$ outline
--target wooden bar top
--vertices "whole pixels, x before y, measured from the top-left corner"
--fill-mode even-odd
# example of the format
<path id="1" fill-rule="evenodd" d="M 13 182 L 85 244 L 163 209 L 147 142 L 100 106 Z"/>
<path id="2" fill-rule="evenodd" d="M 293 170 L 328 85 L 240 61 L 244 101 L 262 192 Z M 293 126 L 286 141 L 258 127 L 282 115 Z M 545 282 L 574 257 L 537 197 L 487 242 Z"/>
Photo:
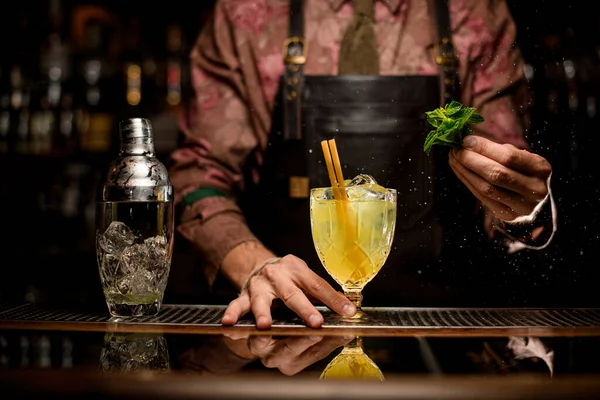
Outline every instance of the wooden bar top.
<path id="1" fill-rule="evenodd" d="M 371 319 L 365 324 L 357 326 L 321 307 L 326 322 L 321 329 L 309 329 L 292 313 L 283 310 L 275 311 L 273 329 L 257 330 L 251 316 L 245 316 L 235 327 L 222 327 L 220 323 L 225 305 L 164 305 L 156 316 L 121 319 L 111 318 L 106 311 L 26 304 L 2 304 L 0 308 L 0 398 L 112 399 L 268 399 L 422 399 L 600 399 L 600 310 L 588 308 L 550 309 L 368 308 L 364 309 Z M 336 370 L 333 380 L 324 371 Z"/>
<path id="2" fill-rule="evenodd" d="M 323 307 L 318 307 L 324 316 L 325 323 L 318 331 L 319 335 L 402 336 L 505 336 L 509 335 L 524 336 L 600 336 L 600 309 L 537 309 L 517 308 L 513 309 L 423 308 L 364 308 L 365 313 L 370 317 L 366 324 L 358 324 L 340 317 Z M 258 331 L 251 316 L 244 317 L 233 327 L 223 327 L 220 322 L 226 306 L 218 305 L 163 305 L 158 315 L 123 319 L 111 317 L 107 312 L 79 310 L 65 307 L 46 307 L 29 304 L 0 306 L 0 329 L 18 329 L 84 331 L 206 334 L 221 334 L 235 332 L 258 334 L 307 335 L 313 334 L 314 330 L 306 327 L 298 317 L 286 310 L 274 313 L 272 330 Z"/>

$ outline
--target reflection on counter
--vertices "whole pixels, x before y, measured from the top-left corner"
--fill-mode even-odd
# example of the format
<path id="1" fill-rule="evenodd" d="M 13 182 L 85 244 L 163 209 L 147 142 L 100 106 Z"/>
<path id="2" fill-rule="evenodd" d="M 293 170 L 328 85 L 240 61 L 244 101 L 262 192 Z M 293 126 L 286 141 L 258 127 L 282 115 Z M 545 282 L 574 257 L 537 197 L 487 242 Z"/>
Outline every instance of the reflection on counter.
<path id="1" fill-rule="evenodd" d="M 68 335 L 54 333 L 40 332 L 32 332 L 20 334 L 12 334 L 9 332 L 0 332 L 0 369 L 17 368 L 25 369 L 30 368 L 52 368 L 69 369 L 74 367 L 74 346 L 73 339 Z"/>
<path id="2" fill-rule="evenodd" d="M 540 338 L 532 337 L 525 338 L 519 337 L 511 337 L 507 345 L 507 349 L 511 350 L 515 360 L 519 360 L 534 359 L 543 361 L 547 366 L 551 375 L 553 375 L 554 359 L 554 351 L 547 348 L 546 347 Z"/>
<path id="3" fill-rule="evenodd" d="M 0 369 L 67 369 L 119 373 L 150 371 L 162 374 L 183 373 L 201 376 L 226 376 L 252 374 L 263 374 L 273 377 L 304 377 L 316 380 L 342 379 L 386 381 L 404 375 L 456 376 L 461 375 L 493 375 L 498 376 L 533 375 L 549 379 L 576 374 L 600 373 L 600 337 L 387 337 L 322 336 L 315 332 L 315 336 L 221 335 L 169 334 L 104 332 L 1 331 L 0 336 Z"/>
<path id="4" fill-rule="evenodd" d="M 489 341 L 483 341 L 479 351 L 469 351 L 466 353 L 470 360 L 480 369 L 485 372 L 490 372 L 498 374 L 504 374 L 523 371 L 530 372 L 547 372 L 551 376 L 553 375 L 554 365 L 554 350 L 548 348 L 543 339 L 535 337 L 509 337 L 503 347 L 496 345 Z"/>
<path id="5" fill-rule="evenodd" d="M 385 380 L 382 372 L 369 356 L 365 354 L 362 343 L 362 338 L 356 337 L 343 347 L 341 351 L 327 366 L 321 375 L 321 379 L 329 380 L 338 379 L 369 380 L 377 380 L 381 381 Z"/>
<path id="6" fill-rule="evenodd" d="M 104 346 L 100 355 L 100 371 L 125 372 L 134 372 L 148 370 L 159 372 L 168 372 L 170 369 L 168 346 L 165 337 L 161 334 L 118 333 L 107 333 L 104 337 Z"/>
<path id="7" fill-rule="evenodd" d="M 406 373 L 415 374 L 490 374 L 503 375 L 519 373 L 537 373 L 551 377 L 554 371 L 554 350 L 544 338 L 530 337 L 486 338 L 387 338 L 327 336 L 291 336 L 275 337 L 258 335 L 254 336 L 231 336 L 209 338 L 207 343 L 202 342 L 185 350 L 179 357 L 182 369 L 191 369 L 219 375 L 238 373 L 257 368 L 256 362 L 263 368 L 274 369 L 285 375 L 314 374 L 323 379 L 385 380 L 384 372 L 392 374 Z M 565 339 L 558 345 L 568 351 L 572 344 L 565 348 Z M 573 355 L 564 353 L 562 360 Z M 599 343 L 598 339 L 594 339 L 596 347 Z"/>

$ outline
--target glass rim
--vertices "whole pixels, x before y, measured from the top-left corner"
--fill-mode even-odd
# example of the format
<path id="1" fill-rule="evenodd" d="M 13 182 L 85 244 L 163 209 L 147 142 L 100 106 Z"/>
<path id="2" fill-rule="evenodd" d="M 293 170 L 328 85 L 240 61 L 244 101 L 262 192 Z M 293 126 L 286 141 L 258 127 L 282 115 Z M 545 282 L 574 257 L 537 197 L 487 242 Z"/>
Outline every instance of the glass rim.
<path id="1" fill-rule="evenodd" d="M 326 198 L 325 194 L 327 190 L 331 190 L 331 187 L 318 187 L 310 189 L 309 198 L 312 201 L 341 201 L 341 199 L 330 198 Z M 386 190 L 383 192 L 385 198 L 380 199 L 384 201 L 389 201 L 396 202 L 398 198 L 398 193 L 397 189 L 389 188 L 383 188 Z M 351 199 L 348 201 L 361 201 L 358 199 Z M 347 194 L 349 189 L 346 187 L 344 188 Z"/>
<path id="2" fill-rule="evenodd" d="M 319 187 L 311 188 L 310 191 L 311 194 L 319 190 L 323 190 L 332 189 L 332 187 L 328 186 L 326 187 Z M 397 189 L 389 188 L 385 188 L 384 186 L 385 191 L 388 192 L 397 193 Z M 347 186 L 343 189 L 347 190 L 348 187 Z"/>

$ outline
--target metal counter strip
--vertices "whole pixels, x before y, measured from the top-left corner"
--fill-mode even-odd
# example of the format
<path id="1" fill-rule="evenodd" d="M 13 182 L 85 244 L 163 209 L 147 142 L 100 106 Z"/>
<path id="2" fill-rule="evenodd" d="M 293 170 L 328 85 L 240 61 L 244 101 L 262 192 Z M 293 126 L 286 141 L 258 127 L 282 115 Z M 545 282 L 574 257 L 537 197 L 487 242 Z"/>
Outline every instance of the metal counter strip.
<path id="1" fill-rule="evenodd" d="M 321 330 L 325 333 L 345 333 L 349 331 L 363 335 L 445 335 L 460 334 L 489 335 L 521 334 L 546 336 L 559 334 L 574 335 L 600 335 L 600 309 L 579 308 L 567 309 L 543 309 L 419 308 L 363 308 L 372 317 L 368 325 L 356 325 L 342 321 L 328 309 L 319 307 L 325 318 L 325 324 Z M 255 330 L 254 320 L 249 315 L 241 319 L 235 328 L 221 326 L 220 321 L 226 306 L 198 305 L 164 305 L 157 316 L 114 320 L 106 313 L 80 311 L 64 308 L 45 307 L 28 304 L 15 305 L 0 305 L 0 329 L 28 329 L 118 331 L 150 331 L 192 333 L 220 333 L 230 329 Z M 273 329 L 286 334 L 301 334 L 307 330 L 300 319 L 289 312 L 279 313 L 275 312 L 273 320 Z"/>

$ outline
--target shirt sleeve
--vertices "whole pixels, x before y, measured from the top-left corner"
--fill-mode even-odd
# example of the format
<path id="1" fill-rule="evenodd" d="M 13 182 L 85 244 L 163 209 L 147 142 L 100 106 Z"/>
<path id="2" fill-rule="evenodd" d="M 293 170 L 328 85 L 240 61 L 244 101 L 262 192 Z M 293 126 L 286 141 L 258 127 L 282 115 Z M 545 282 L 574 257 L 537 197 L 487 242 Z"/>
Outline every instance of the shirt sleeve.
<path id="1" fill-rule="evenodd" d="M 241 72 L 240 61 L 236 50 L 234 33 L 223 7 L 217 1 L 212 19 L 202 30 L 190 55 L 192 82 L 194 95 L 189 108 L 180 117 L 179 125 L 183 136 L 181 145 L 171 154 L 170 175 L 174 188 L 176 205 L 185 206 L 176 227 L 183 237 L 192 242 L 204 257 L 204 267 L 208 283 L 212 285 L 222 262 L 229 251 L 242 242 L 257 240 L 248 227 L 236 200 L 244 188 L 244 173 L 246 162 L 258 145 L 258 139 L 253 130 L 249 107 L 246 98 L 247 92 Z M 197 194 L 193 202 L 185 201 L 190 193 Z"/>
<path id="2" fill-rule="evenodd" d="M 529 89 L 524 73 L 524 61 L 516 40 L 516 28 L 515 23 L 504 0 L 467 0 L 452 3 L 453 21 L 455 28 L 454 40 L 458 56 L 461 61 L 459 74 L 461 78 L 462 98 L 463 103 L 477 108 L 479 113 L 484 116 L 485 122 L 473 126 L 474 133 L 502 143 L 510 143 L 520 148 L 530 148 L 524 135 L 529 127 Z"/>
<path id="3" fill-rule="evenodd" d="M 485 122 L 473 126 L 473 132 L 500 143 L 510 143 L 521 149 L 531 149 L 525 137 L 530 124 L 529 89 L 524 72 L 524 61 L 517 42 L 516 26 L 505 0 L 467 0 L 454 3 L 455 42 L 458 55 L 461 60 L 459 73 L 462 80 L 462 102 L 477 108 L 479 113 L 485 118 Z M 512 223 L 507 223 L 497 220 L 494 224 L 495 230 L 502 235 L 509 252 L 514 252 L 525 248 L 534 249 L 543 249 L 550 243 L 556 230 L 556 209 L 550 188 L 550 176 L 547 181 L 548 195 L 538 206 L 530 216 L 523 217 Z"/>

